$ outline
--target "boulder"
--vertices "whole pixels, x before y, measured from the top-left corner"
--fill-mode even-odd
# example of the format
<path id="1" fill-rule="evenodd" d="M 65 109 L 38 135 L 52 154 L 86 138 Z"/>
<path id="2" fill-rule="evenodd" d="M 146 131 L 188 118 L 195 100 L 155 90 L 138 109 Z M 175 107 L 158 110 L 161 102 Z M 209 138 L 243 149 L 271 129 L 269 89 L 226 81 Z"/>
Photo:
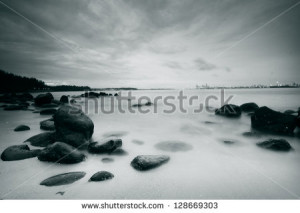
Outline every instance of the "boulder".
<path id="1" fill-rule="evenodd" d="M 240 107 L 243 112 L 252 112 L 258 109 L 259 107 L 256 103 L 252 102 L 248 103 L 246 103 L 241 105 Z"/>
<path id="2" fill-rule="evenodd" d="M 155 168 L 160 166 L 165 163 L 169 161 L 170 157 L 165 155 L 141 155 L 134 158 L 131 163 L 131 166 L 137 170 L 143 171 Z"/>
<path id="3" fill-rule="evenodd" d="M 63 103 L 69 103 L 69 99 L 68 96 L 64 95 L 62 97 L 61 95 L 60 102 Z"/>
<path id="4" fill-rule="evenodd" d="M 48 120 L 41 121 L 40 124 L 40 129 L 50 131 L 54 131 L 55 129 L 55 127 L 53 119 L 46 119 Z"/>
<path id="5" fill-rule="evenodd" d="M 297 112 L 293 110 L 287 110 L 283 112 L 285 113 L 284 114 L 292 115 L 293 114 L 297 114 Z"/>
<path id="6" fill-rule="evenodd" d="M 65 106 L 60 107 L 53 117 L 57 135 L 57 138 L 61 141 L 69 144 L 75 147 L 77 147 L 85 145 L 89 142 L 94 130 L 94 125 L 91 119 L 83 113 L 80 109 L 73 107 L 65 105 Z"/>
<path id="7" fill-rule="evenodd" d="M 287 135 L 293 134 L 293 132 L 296 126 L 296 116 L 290 115 L 275 111 L 264 106 L 255 111 L 254 115 L 251 116 L 251 124 L 252 128 L 262 131 L 279 134 L 289 134 Z"/>
<path id="8" fill-rule="evenodd" d="M 54 143 L 56 139 L 56 135 L 55 132 L 44 132 L 46 133 L 41 133 L 30 138 L 25 141 L 26 142 L 31 142 L 29 143 L 33 146 L 41 147 L 45 147 L 49 145 L 50 144 Z"/>
<path id="9" fill-rule="evenodd" d="M 30 158 L 36 157 L 40 152 L 40 150 L 29 150 L 31 149 L 27 146 L 29 145 L 22 144 L 24 145 L 17 145 L 11 146 L 5 149 L 1 155 L 1 159 L 4 161 L 8 161 L 21 160 L 25 159 Z"/>
<path id="10" fill-rule="evenodd" d="M 105 171 L 101 171 L 96 173 L 88 180 L 91 181 L 95 181 L 95 182 L 108 180 L 114 178 L 114 175 L 112 173 Z"/>
<path id="11" fill-rule="evenodd" d="M 56 163 L 69 164 L 78 163 L 84 160 L 85 159 L 85 155 L 80 152 L 73 147 L 67 144 L 60 142 L 56 142 L 53 144 L 48 146 L 44 149 L 42 150 L 38 156 L 38 159 L 42 161 L 54 162 Z"/>
<path id="12" fill-rule="evenodd" d="M 58 111 L 55 109 L 45 109 L 40 111 L 40 115 L 53 115 Z"/>
<path id="13" fill-rule="evenodd" d="M 38 106 L 45 104 L 50 104 L 54 98 L 52 94 L 51 93 L 47 93 L 45 94 L 41 94 L 37 96 L 34 100 L 35 104 Z"/>
<path id="14" fill-rule="evenodd" d="M 88 145 L 88 151 L 91 153 L 97 153 L 99 154 L 104 153 L 111 153 L 117 149 L 118 148 L 122 146 L 122 140 L 120 139 L 109 138 L 104 140 L 100 142 L 93 142 Z"/>
<path id="15" fill-rule="evenodd" d="M 70 184 L 83 178 L 86 174 L 85 172 L 68 172 L 70 173 L 65 173 L 53 176 L 44 180 L 40 183 L 40 185 L 49 186 L 57 186 Z"/>
<path id="16" fill-rule="evenodd" d="M 258 142 L 257 145 L 258 146 L 263 148 L 272 150 L 277 151 L 288 151 L 292 149 L 291 145 L 285 140 L 283 139 L 269 139 L 269 140 L 261 142 Z"/>
<path id="17" fill-rule="evenodd" d="M 21 125 L 17 126 L 14 130 L 15 131 L 25 131 L 30 130 L 30 127 L 25 125 Z"/>
<path id="18" fill-rule="evenodd" d="M 225 117 L 230 117 L 234 118 L 242 116 L 241 115 L 241 108 L 239 106 L 231 104 L 227 104 L 225 105 L 220 108 L 215 110 L 215 114 L 218 115 L 227 116 Z"/>

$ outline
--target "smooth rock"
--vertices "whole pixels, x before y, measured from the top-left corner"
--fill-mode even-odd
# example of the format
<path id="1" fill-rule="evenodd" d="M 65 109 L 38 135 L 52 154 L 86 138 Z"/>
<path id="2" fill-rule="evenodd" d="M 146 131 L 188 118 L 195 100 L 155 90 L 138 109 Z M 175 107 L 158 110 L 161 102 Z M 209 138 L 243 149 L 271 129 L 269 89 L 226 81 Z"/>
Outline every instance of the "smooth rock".
<path id="1" fill-rule="evenodd" d="M 252 112 L 258 109 L 259 107 L 256 103 L 252 102 L 248 103 L 246 103 L 241 105 L 240 107 L 243 112 Z"/>
<path id="2" fill-rule="evenodd" d="M 51 93 L 47 93 L 45 94 L 41 94 L 37 96 L 34 100 L 35 104 L 38 105 L 49 104 L 53 101 L 51 100 L 54 100 L 53 95 Z"/>
<path id="3" fill-rule="evenodd" d="M 22 160 L 24 159 L 36 157 L 40 152 L 40 150 L 30 150 L 29 146 L 24 144 L 20 145 L 17 145 L 11 146 L 5 149 L 1 155 L 1 159 L 4 161 L 9 161 Z"/>
<path id="4" fill-rule="evenodd" d="M 49 103 L 51 104 L 44 104 L 37 107 L 44 108 L 56 108 L 60 105 L 53 103 Z"/>
<path id="5" fill-rule="evenodd" d="M 23 142 L 30 142 L 30 143 L 32 146 L 45 147 L 55 142 L 56 138 L 55 132 L 44 132 L 46 133 L 41 133 L 37 135 L 31 137 L 25 141 Z"/>
<path id="6" fill-rule="evenodd" d="M 25 131 L 30 130 L 30 127 L 26 125 L 21 125 L 17 126 L 14 130 L 15 131 Z"/>
<path id="7" fill-rule="evenodd" d="M 93 142 L 88 145 L 88 151 L 91 153 L 99 153 L 97 154 L 106 153 L 111 153 L 118 148 L 122 146 L 122 141 L 121 139 L 117 139 L 109 138 L 104 140 L 100 142 Z"/>
<path id="8" fill-rule="evenodd" d="M 137 170 L 142 171 L 144 171 L 158 167 L 165 163 L 169 161 L 170 157 L 165 155 L 139 155 L 132 160 L 131 165 L 131 166 Z"/>
<path id="9" fill-rule="evenodd" d="M 217 115 L 220 115 L 228 117 L 236 118 L 241 116 L 241 108 L 239 106 L 231 104 L 226 104 L 228 105 L 225 105 L 215 111 L 216 116 Z"/>
<path id="10" fill-rule="evenodd" d="M 48 120 L 41 121 L 40 124 L 40 129 L 50 131 L 54 131 L 55 129 L 55 127 L 53 119 L 46 119 Z"/>
<path id="11" fill-rule="evenodd" d="M 114 178 L 114 175 L 112 173 L 105 171 L 101 171 L 96 173 L 89 179 L 89 181 L 93 181 L 95 182 L 108 180 Z"/>
<path id="12" fill-rule="evenodd" d="M 40 115 L 53 115 L 58 111 L 55 109 L 45 109 L 40 111 Z"/>
<path id="13" fill-rule="evenodd" d="M 109 155 L 120 156 L 124 156 L 128 155 L 128 152 L 121 148 L 118 148 L 113 151 L 109 153 Z"/>
<path id="14" fill-rule="evenodd" d="M 291 145 L 285 140 L 283 139 L 269 139 L 269 140 L 257 143 L 257 146 L 267 149 L 278 151 L 288 151 L 292 149 Z"/>
<path id="15" fill-rule="evenodd" d="M 69 103 L 69 100 L 68 96 L 64 95 L 62 95 L 60 99 L 60 102 L 63 103 Z"/>
<path id="16" fill-rule="evenodd" d="M 40 183 L 40 185 L 51 186 L 57 186 L 70 184 L 75 182 L 83 178 L 86 174 L 85 172 L 68 172 L 70 173 L 65 173 L 53 176 L 44 180 Z"/>

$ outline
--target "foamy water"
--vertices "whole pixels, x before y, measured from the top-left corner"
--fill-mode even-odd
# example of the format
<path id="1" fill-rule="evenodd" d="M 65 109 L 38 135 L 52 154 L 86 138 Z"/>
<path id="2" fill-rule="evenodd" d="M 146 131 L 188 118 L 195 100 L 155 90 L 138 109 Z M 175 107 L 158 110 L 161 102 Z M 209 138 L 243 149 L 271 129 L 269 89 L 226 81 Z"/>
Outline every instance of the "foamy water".
<path id="1" fill-rule="evenodd" d="M 116 112 L 109 114 L 101 113 L 100 109 L 96 114 L 92 101 L 89 106 L 88 114 L 95 124 L 94 141 L 100 140 L 105 134 L 115 132 L 122 132 L 123 148 L 129 154 L 124 156 L 100 155 L 87 153 L 87 159 L 79 164 L 69 165 L 64 165 L 42 162 L 36 158 L 7 162 L 0 161 L 0 197 L 4 199 L 300 199 L 300 172 L 299 168 L 300 158 L 300 138 L 264 135 L 260 138 L 249 138 L 242 136 L 243 132 L 250 131 L 250 117 L 244 113 L 240 119 L 229 119 L 207 112 L 193 113 L 193 110 L 198 108 L 199 101 L 195 101 L 190 107 L 185 103 L 187 114 L 177 110 L 171 114 L 162 113 L 163 109 L 170 109 L 158 101 L 157 108 L 158 113 L 153 112 L 154 106 L 146 107 L 150 109 L 149 113 L 129 113 L 127 109 L 125 113 Z M 0 150 L 2 151 L 9 146 L 20 144 L 26 139 L 43 131 L 39 129 L 39 122 L 48 118 L 28 111 L 20 111 L 8 112 L 1 109 L 0 138 Z M 255 102 L 261 106 L 265 105 L 275 110 L 282 111 L 289 109 L 296 110 L 300 105 L 300 89 L 238 89 L 225 91 L 227 96 L 234 95 L 230 103 L 239 105 L 246 102 Z M 144 172 L 137 171 L 130 166 L 131 159 L 140 154 L 164 154 L 170 156 L 170 161 L 158 168 Z M 41 181 L 51 176 L 72 171 L 83 171 L 88 174 L 82 179 L 70 185 L 47 187 L 38 185 Z M 289 141 L 295 150 L 286 153 L 274 152 L 257 147 L 255 143 L 270 138 L 283 138 Z M 192 149 L 174 152 L 160 150 L 154 145 L 163 141 L 181 141 L 192 146 Z M 143 90 L 133 92 L 134 97 L 147 96 L 152 100 L 157 96 L 178 96 L 179 90 Z M 220 98 L 220 90 L 184 90 L 186 96 L 200 95 L 202 102 L 207 97 L 212 94 Z M 115 177 L 111 180 L 100 182 L 88 182 L 89 178 L 95 173 L 102 170 L 112 172 Z M 13 129 L 20 124 L 30 125 L 31 131 L 14 132 Z M 62 92 L 53 94 L 58 100 L 62 94 L 68 94 L 72 95 L 81 93 Z M 105 157 L 112 157 L 114 161 L 106 164 L 100 160 Z M 220 101 L 211 101 L 211 107 L 220 107 Z M 110 105 L 109 97 L 104 102 L 100 103 L 109 109 Z M 234 141 L 234 144 L 224 144 L 224 140 Z M 124 108 L 135 101 L 123 103 Z M 60 191 L 66 192 L 63 196 L 55 193 Z M 134 139 L 145 143 L 135 144 Z"/>

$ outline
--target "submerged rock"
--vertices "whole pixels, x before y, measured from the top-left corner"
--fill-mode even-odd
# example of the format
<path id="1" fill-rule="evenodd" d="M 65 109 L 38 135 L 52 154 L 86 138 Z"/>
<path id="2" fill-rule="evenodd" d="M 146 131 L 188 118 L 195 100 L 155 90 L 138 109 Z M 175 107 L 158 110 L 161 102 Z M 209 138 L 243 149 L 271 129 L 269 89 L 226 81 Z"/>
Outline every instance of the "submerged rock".
<path id="1" fill-rule="evenodd" d="M 110 155 L 120 156 L 124 156 L 128 155 L 128 152 L 121 148 L 118 148 L 113 151 L 108 154 Z"/>
<path id="2" fill-rule="evenodd" d="M 38 154 L 38 159 L 42 161 L 54 162 L 58 163 L 69 164 L 78 163 L 84 160 L 85 159 L 85 155 L 80 152 L 73 147 L 67 144 L 60 142 L 55 142 L 54 144 L 50 145 L 41 151 L 39 155 Z"/>
<path id="3" fill-rule="evenodd" d="M 107 138 L 109 139 L 105 139 L 101 142 L 93 142 L 88 145 L 88 151 L 91 153 L 100 153 L 98 154 L 105 153 L 111 153 L 118 148 L 122 146 L 122 141 L 123 140 L 119 139 Z"/>
<path id="4" fill-rule="evenodd" d="M 236 143 L 235 141 L 229 140 L 224 140 L 223 143 L 226 144 L 230 145 Z"/>
<path id="5" fill-rule="evenodd" d="M 241 115 L 241 108 L 239 106 L 231 104 L 226 104 L 228 105 L 225 105 L 215 111 L 216 116 L 217 115 L 220 115 L 228 117 L 240 117 Z"/>
<path id="6" fill-rule="evenodd" d="M 40 124 L 40 129 L 50 131 L 54 131 L 55 129 L 55 127 L 53 119 L 46 119 L 48 120 L 41 121 Z"/>
<path id="7" fill-rule="evenodd" d="M 37 96 L 34 100 L 35 104 L 39 106 L 40 105 L 46 104 L 50 104 L 54 98 L 52 94 L 51 93 L 47 93 L 45 94 L 41 94 Z"/>
<path id="8" fill-rule="evenodd" d="M 30 142 L 30 143 L 32 146 L 45 147 L 49 145 L 50 144 L 54 143 L 56 139 L 55 134 L 55 132 L 44 132 L 46 133 L 41 133 L 32 137 L 31 137 L 24 142 Z"/>
<path id="9" fill-rule="evenodd" d="M 254 115 L 252 116 L 251 117 L 251 124 L 252 128 L 258 129 L 258 130 L 272 133 L 281 134 L 293 134 L 293 132 L 296 126 L 296 116 L 289 115 L 269 109 L 269 108 L 264 106 L 255 111 Z"/>
<path id="10" fill-rule="evenodd" d="M 258 109 L 259 107 L 256 103 L 250 102 L 251 103 L 246 103 L 241 105 L 240 107 L 242 111 L 247 112 L 252 112 Z"/>
<path id="11" fill-rule="evenodd" d="M 269 140 L 257 143 L 257 146 L 267 149 L 278 151 L 288 151 L 292 149 L 291 145 L 285 140 L 283 139 L 269 139 Z"/>
<path id="12" fill-rule="evenodd" d="M 54 186 L 65 185 L 73 183 L 83 178 L 86 174 L 85 172 L 68 172 L 70 173 L 65 173 L 53 176 L 44 180 L 39 184 L 41 185 L 50 186 Z"/>
<path id="13" fill-rule="evenodd" d="M 37 107 L 44 108 L 55 108 L 59 106 L 59 105 L 55 103 L 52 103 L 48 104 L 44 104 Z M 52 100 L 52 102 L 53 102 L 53 101 Z"/>
<path id="14" fill-rule="evenodd" d="M 30 158 L 36 157 L 40 152 L 40 150 L 29 150 L 31 149 L 27 146 L 29 145 L 22 144 L 24 145 L 17 145 L 11 146 L 5 149 L 1 155 L 1 159 L 4 161 L 8 161 L 21 160 L 25 159 Z"/>
<path id="15" fill-rule="evenodd" d="M 188 151 L 194 148 L 189 144 L 179 141 L 165 141 L 163 142 L 157 143 L 155 146 L 156 148 L 164 151 L 175 152 L 184 151 Z"/>
<path id="16" fill-rule="evenodd" d="M 170 157 L 165 155 L 139 155 L 132 160 L 131 165 L 131 166 L 137 170 L 143 171 L 155 168 L 160 166 L 165 163 L 169 161 Z"/>
<path id="17" fill-rule="evenodd" d="M 40 111 L 40 115 L 52 115 L 56 113 L 58 111 L 55 109 L 45 109 Z"/>
<path id="18" fill-rule="evenodd" d="M 102 158 L 101 162 L 102 161 L 104 163 L 109 163 L 114 161 L 114 159 L 113 158 L 109 158 L 105 157 L 107 158 Z"/>
<path id="19" fill-rule="evenodd" d="M 96 173 L 88 180 L 91 181 L 103 181 L 108 180 L 114 178 L 114 175 L 112 173 L 105 171 L 101 171 Z"/>
<path id="20" fill-rule="evenodd" d="M 21 125 L 17 126 L 14 130 L 15 131 L 25 131 L 30 130 L 30 127 L 26 125 Z"/>
<path id="21" fill-rule="evenodd" d="M 53 115 L 58 140 L 69 144 L 75 147 L 83 146 L 89 142 L 92 135 L 94 131 L 94 125 L 91 119 L 87 116 L 79 109 L 74 107 L 68 106 L 63 106 Z"/>

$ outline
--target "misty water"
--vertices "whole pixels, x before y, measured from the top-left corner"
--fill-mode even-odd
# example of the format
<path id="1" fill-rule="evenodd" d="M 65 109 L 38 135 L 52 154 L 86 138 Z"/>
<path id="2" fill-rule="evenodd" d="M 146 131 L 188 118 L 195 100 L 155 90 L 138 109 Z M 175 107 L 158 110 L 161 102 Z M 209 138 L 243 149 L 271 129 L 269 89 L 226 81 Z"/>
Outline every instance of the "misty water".
<path id="1" fill-rule="evenodd" d="M 35 158 L 16 161 L 0 161 L 0 198 L 5 199 L 299 199 L 300 193 L 300 137 L 297 128 L 295 136 L 281 136 L 264 134 L 260 137 L 244 137 L 242 133 L 251 131 L 251 123 L 249 115 L 244 112 L 240 118 L 234 119 L 218 116 L 206 109 L 195 114 L 194 110 L 199 108 L 199 103 L 204 103 L 207 97 L 213 95 L 219 99 L 210 101 L 210 107 L 215 108 L 221 106 L 221 95 L 220 90 L 184 90 L 184 94 L 188 96 L 199 96 L 200 100 L 196 100 L 190 106 L 186 100 L 183 107 L 187 112 L 180 111 L 178 100 L 168 101 L 176 104 L 176 110 L 170 114 L 162 111 L 171 109 L 159 100 L 156 106 L 145 106 L 140 109 L 149 109 L 148 113 L 138 112 L 137 107 L 134 113 L 128 111 L 128 105 L 136 104 L 136 100 L 121 102 L 122 107 L 126 113 L 118 111 L 119 106 L 111 102 L 116 97 L 106 97 L 97 102 L 89 100 L 88 111 L 85 105 L 85 98 L 77 100 L 93 121 L 95 126 L 93 140 L 98 141 L 109 135 L 118 135 L 123 141 L 123 149 L 129 154 L 125 155 L 90 154 L 86 152 L 87 159 L 81 163 L 70 165 L 57 164 L 42 162 Z M 254 102 L 261 106 L 267 106 L 277 111 L 296 110 L 300 107 L 300 89 L 234 89 L 225 91 L 225 99 L 231 95 L 233 96 L 229 103 L 240 105 L 246 102 Z M 21 144 L 28 138 L 41 132 L 39 122 L 50 117 L 26 111 L 18 111 L 8 112 L 1 109 L 0 136 L 0 148 L 1 152 L 9 146 Z M 133 158 L 143 154 L 162 154 L 170 156 L 170 161 L 162 166 L 148 171 L 140 172 L 131 167 L 130 163 Z M 50 176 L 72 171 L 83 171 L 87 173 L 85 177 L 75 183 L 68 185 L 49 187 L 39 185 L 39 183 Z M 288 152 L 276 152 L 257 147 L 256 143 L 271 138 L 285 138 L 295 150 Z M 158 96 L 169 97 L 178 97 L 180 90 L 139 90 L 131 92 L 134 97 L 148 96 L 151 101 Z M 88 182 L 89 178 L 98 171 L 108 171 L 114 174 L 115 178 L 102 182 Z M 14 132 L 13 129 L 20 124 L 30 125 L 31 131 Z M 168 141 L 183 142 L 178 146 L 170 149 L 165 145 L 157 144 Z M 54 96 L 57 100 L 63 95 L 78 95 L 82 92 L 55 92 Z M 113 162 L 102 162 L 105 157 L 113 158 Z M 122 96 L 126 95 L 129 91 L 122 91 Z M 112 107 L 114 112 L 107 113 Z M 62 196 L 56 192 L 65 192 Z M 234 143 L 223 143 L 228 140 Z M 107 109 L 105 114 L 101 108 Z"/>

